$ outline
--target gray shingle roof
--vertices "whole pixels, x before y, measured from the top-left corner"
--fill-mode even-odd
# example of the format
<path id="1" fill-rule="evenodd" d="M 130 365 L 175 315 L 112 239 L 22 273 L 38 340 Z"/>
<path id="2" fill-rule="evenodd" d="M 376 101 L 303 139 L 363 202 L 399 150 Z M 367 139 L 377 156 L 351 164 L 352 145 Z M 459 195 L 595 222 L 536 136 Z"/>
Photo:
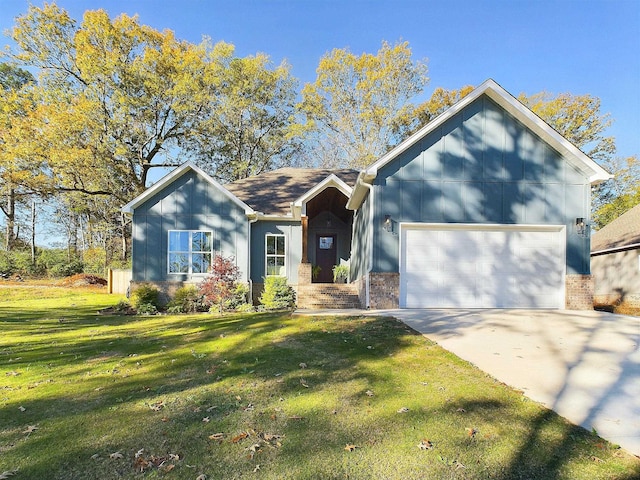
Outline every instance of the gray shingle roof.
<path id="1" fill-rule="evenodd" d="M 341 169 L 335 170 L 323 169 L 282 168 L 255 176 L 243 179 L 224 185 L 225 188 L 256 211 L 269 215 L 288 215 L 291 211 L 290 204 L 330 175 L 334 174 L 352 188 L 355 185 L 359 171 L 348 169 Z"/>
<path id="2" fill-rule="evenodd" d="M 591 242 L 591 251 L 593 252 L 617 248 L 622 248 L 636 244 L 640 244 L 640 203 L 592 235 Z"/>

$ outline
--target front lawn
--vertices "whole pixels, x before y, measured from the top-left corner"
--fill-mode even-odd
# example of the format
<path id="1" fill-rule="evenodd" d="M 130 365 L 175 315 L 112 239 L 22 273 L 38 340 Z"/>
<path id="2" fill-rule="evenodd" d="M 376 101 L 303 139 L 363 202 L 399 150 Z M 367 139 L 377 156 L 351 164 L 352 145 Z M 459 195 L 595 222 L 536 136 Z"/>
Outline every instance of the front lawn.
<path id="1" fill-rule="evenodd" d="M 0 478 L 20 479 L 239 479 L 631 479 L 640 477 L 640 461 L 581 428 L 572 425 L 432 343 L 392 318 L 294 317 L 288 314 L 136 316 L 103 316 L 96 312 L 120 300 L 99 291 L 27 287 L 0 290 Z"/>

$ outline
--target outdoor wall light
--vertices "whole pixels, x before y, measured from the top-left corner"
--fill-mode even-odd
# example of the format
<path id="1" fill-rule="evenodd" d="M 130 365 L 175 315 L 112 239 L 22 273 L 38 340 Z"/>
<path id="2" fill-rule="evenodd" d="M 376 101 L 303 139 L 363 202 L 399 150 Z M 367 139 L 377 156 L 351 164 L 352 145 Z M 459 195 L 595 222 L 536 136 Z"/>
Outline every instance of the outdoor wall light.
<path id="1" fill-rule="evenodd" d="M 383 229 L 388 232 L 393 232 L 393 222 L 390 215 L 389 216 L 388 214 L 384 216 Z"/>
<path id="2" fill-rule="evenodd" d="M 589 236 L 589 226 L 586 221 L 585 218 L 581 217 L 577 217 L 576 220 L 575 224 L 575 228 L 577 235 L 585 237 Z"/>

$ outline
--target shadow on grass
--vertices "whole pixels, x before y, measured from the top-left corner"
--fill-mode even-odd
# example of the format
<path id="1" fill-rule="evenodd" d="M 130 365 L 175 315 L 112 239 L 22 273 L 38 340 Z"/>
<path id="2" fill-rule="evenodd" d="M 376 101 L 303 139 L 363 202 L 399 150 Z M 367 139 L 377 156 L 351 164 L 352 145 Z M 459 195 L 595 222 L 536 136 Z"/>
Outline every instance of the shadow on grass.
<path id="1" fill-rule="evenodd" d="M 190 463 L 216 469 L 221 479 L 248 475 L 259 464 L 275 478 L 378 478 L 385 471 L 388 478 L 557 478 L 574 458 L 584 453 L 584 444 L 596 444 L 594 435 L 566 423 L 545 409 L 524 420 L 507 400 L 458 397 L 448 390 L 447 378 L 434 377 L 427 354 L 440 355 L 435 361 L 443 363 L 439 348 L 400 322 L 386 318 L 295 318 L 281 314 L 258 314 L 242 316 L 126 317 L 99 317 L 90 306 L 81 306 L 59 323 L 58 309 L 18 314 L 2 308 L 0 315 L 17 315 L 24 323 L 0 318 L 6 327 L 22 329 L 32 340 L 1 344 L 0 366 L 24 373 L 34 380 L 15 388 L 22 394 L 26 390 L 51 392 L 27 401 L 27 411 L 21 414 L 9 390 L 0 410 L 3 433 L 0 437 L 0 448 L 18 462 L 23 478 L 138 478 L 132 466 L 133 453 L 141 449 L 158 454 L 178 453 Z M 498 436 L 477 439 L 464 434 L 465 426 L 482 425 L 478 431 L 489 430 L 493 419 L 512 416 L 524 431 L 505 433 L 516 443 L 503 454 L 507 460 L 495 460 L 490 452 L 502 439 Z M 287 436 L 279 448 L 258 439 L 260 431 Z M 483 375 L 455 359 L 450 375 Z M 417 442 L 430 432 L 437 447 L 433 452 L 418 451 Z M 255 441 L 263 443 L 258 456 L 249 460 L 247 448 Z M 625 479 L 639 478 L 640 466 L 633 471 L 611 478 Z M 248 440 L 233 443 L 231 437 L 249 431 Z M 483 378 L 485 388 L 506 388 L 489 379 Z M 192 470 L 181 464 L 183 478 L 196 478 Z M 221 444 L 208 436 L 219 431 L 226 434 Z M 23 434 L 26 424 L 39 426 L 34 434 Z M 125 459 L 109 459 L 109 453 L 121 452 Z M 405 403 L 412 407 L 405 415 L 397 412 Z M 355 445 L 354 452 L 343 450 L 349 444 Z M 411 381 L 401 377 L 406 368 Z M 62 336 L 52 344 L 51 336 Z"/>

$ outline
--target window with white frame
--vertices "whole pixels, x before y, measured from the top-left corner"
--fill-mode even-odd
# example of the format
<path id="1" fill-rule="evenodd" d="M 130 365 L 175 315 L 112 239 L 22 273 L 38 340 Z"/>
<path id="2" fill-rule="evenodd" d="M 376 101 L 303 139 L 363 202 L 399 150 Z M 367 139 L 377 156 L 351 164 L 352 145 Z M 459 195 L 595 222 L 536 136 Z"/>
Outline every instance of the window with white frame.
<path id="1" fill-rule="evenodd" d="M 265 272 L 265 276 L 286 276 L 286 240 L 284 235 L 278 234 L 267 234 L 265 238 L 266 265 Z"/>
<path id="2" fill-rule="evenodd" d="M 212 263 L 213 251 L 213 233 L 209 231 L 183 230 L 169 230 L 168 255 L 168 271 L 172 274 L 207 274 Z"/>

